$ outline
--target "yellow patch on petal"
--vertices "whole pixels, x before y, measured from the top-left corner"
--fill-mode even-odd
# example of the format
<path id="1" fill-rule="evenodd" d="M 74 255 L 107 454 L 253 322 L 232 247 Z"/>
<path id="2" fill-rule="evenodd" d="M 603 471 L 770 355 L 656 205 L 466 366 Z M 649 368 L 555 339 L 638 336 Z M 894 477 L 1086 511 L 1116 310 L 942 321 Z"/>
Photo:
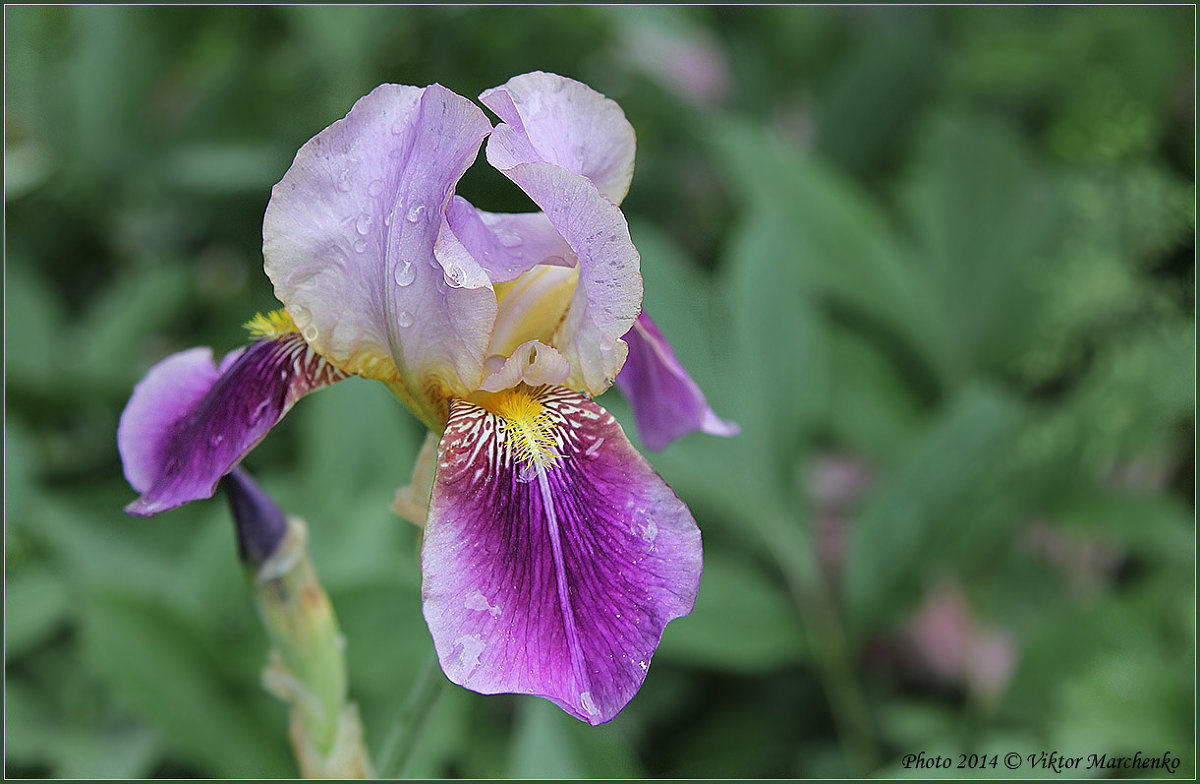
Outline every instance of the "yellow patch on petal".
<path id="1" fill-rule="evenodd" d="M 484 408 L 499 418 L 506 437 L 506 446 L 522 465 L 544 470 L 555 465 L 560 458 L 554 438 L 554 424 L 550 410 L 530 394 L 527 387 L 500 392 L 481 404 Z"/>
<path id="2" fill-rule="evenodd" d="M 509 357 L 518 346 L 530 340 L 537 340 L 547 345 L 553 345 L 553 337 L 568 310 L 579 280 L 579 269 L 548 265 L 536 265 L 514 281 L 494 285 L 498 303 L 498 311 L 488 352 L 489 356 Z"/>
<path id="3" fill-rule="evenodd" d="M 242 325 L 249 332 L 253 338 L 275 338 L 295 332 L 299 332 L 298 328 L 284 309 L 277 309 L 266 314 L 260 313 Z"/>

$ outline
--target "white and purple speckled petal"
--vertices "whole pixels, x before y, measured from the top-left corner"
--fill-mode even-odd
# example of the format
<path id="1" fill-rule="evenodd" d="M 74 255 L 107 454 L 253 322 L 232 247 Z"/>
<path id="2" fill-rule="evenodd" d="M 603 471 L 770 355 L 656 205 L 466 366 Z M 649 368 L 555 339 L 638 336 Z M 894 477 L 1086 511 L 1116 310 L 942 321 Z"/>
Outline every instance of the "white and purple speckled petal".
<path id="1" fill-rule="evenodd" d="M 470 101 L 438 85 L 420 88 L 383 84 L 358 101 L 345 118 L 334 123 L 301 147 L 292 166 L 273 190 L 264 221 L 264 267 L 293 321 L 316 350 L 345 371 L 404 385 L 420 410 L 416 412 L 432 427 L 444 421 L 447 396 L 468 394 L 477 387 L 497 303 L 486 274 L 472 274 L 477 267 L 447 269 L 433 251 L 445 224 L 445 212 L 457 182 L 474 159 L 491 126 L 482 111 Z"/>
<path id="2" fill-rule="evenodd" d="M 503 170 L 534 159 L 548 162 L 589 179 L 605 197 L 616 204 L 620 203 L 628 191 L 633 174 L 636 145 L 635 133 L 619 105 L 583 83 L 551 73 L 533 72 L 514 77 L 503 85 L 484 92 L 480 97 L 481 102 L 497 114 L 503 122 L 495 131 L 495 151 L 489 150 L 489 162 Z"/>
<path id="3" fill-rule="evenodd" d="M 655 451 L 663 449 L 676 439 L 697 430 L 713 435 L 732 436 L 740 432 L 739 425 L 721 419 L 715 415 L 701 390 L 677 359 L 669 343 L 644 311 L 624 339 L 629 347 L 628 359 L 616 379 L 616 385 L 632 404 L 639 434 L 646 447 Z"/>
<path id="4" fill-rule="evenodd" d="M 560 387 L 525 391 L 543 407 L 556 459 L 541 469 L 513 454 L 515 438 L 505 418 L 468 402 L 455 401 L 441 444 L 422 552 L 424 613 L 444 672 L 454 682 L 481 693 L 524 693 L 548 698 L 570 714 L 593 725 L 609 721 L 633 698 L 643 681 L 667 622 L 690 613 L 698 590 L 702 564 L 701 535 L 689 511 L 631 444 L 613 417 L 588 398 Z"/>
<path id="5" fill-rule="evenodd" d="M 141 497 L 126 507 L 128 513 L 146 517 L 213 494 L 219 481 L 247 454 L 304 394 L 347 377 L 344 373 L 323 360 L 297 333 L 290 333 L 281 337 L 261 340 L 224 360 L 218 370 L 209 348 L 196 348 L 170 356 L 153 367 L 136 387 L 119 421 L 118 445 L 127 479 Z"/>

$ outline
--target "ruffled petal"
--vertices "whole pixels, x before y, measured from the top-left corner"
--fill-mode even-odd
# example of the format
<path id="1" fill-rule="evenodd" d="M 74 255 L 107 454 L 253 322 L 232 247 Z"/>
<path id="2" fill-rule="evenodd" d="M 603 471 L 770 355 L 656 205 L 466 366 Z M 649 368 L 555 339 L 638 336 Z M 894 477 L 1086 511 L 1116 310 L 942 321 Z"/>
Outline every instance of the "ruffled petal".
<path id="1" fill-rule="evenodd" d="M 490 358 L 489 365 L 495 360 L 498 367 L 485 378 L 480 387 L 483 391 L 496 392 L 515 387 L 523 383 L 530 386 L 551 385 L 560 385 L 568 378 L 570 371 L 570 363 L 555 349 L 536 340 L 530 340 L 518 346 L 507 359 L 501 361 L 499 356 Z"/>
<path id="2" fill-rule="evenodd" d="M 738 424 L 719 419 L 709 406 L 703 393 L 677 359 L 669 343 L 644 311 L 624 339 L 629 347 L 628 359 L 616 379 L 616 385 L 632 404 L 639 434 L 646 448 L 657 451 L 663 449 L 676 439 L 696 430 L 719 436 L 732 436 L 741 432 Z"/>
<path id="3" fill-rule="evenodd" d="M 546 72 L 532 72 L 515 77 L 503 85 L 484 92 L 480 97 L 481 102 L 496 113 L 503 122 L 495 131 L 495 151 L 488 150 L 489 161 L 501 170 L 534 160 L 548 162 L 589 179 L 606 198 L 618 205 L 627 193 L 633 174 L 636 143 L 634 130 L 618 104 L 578 81 Z"/>
<path id="4" fill-rule="evenodd" d="M 220 370 L 214 364 L 211 349 L 197 348 L 175 354 L 156 364 L 136 387 L 119 421 L 118 444 L 127 480 L 142 496 L 127 506 L 125 512 L 146 517 L 213 494 L 219 480 L 245 456 L 304 394 L 344 378 L 346 374 L 326 362 L 295 332 L 278 338 L 261 340 L 223 361 Z"/>
<path id="5" fill-rule="evenodd" d="M 288 172 L 274 189 L 264 222 L 265 269 L 294 322 L 318 352 L 346 371 L 386 381 L 403 383 L 421 410 L 416 413 L 433 427 L 444 421 L 446 396 L 473 391 L 482 376 L 482 363 L 497 305 L 486 274 L 472 274 L 478 265 L 448 268 L 433 252 L 445 225 L 444 214 L 457 182 L 474 159 L 491 126 L 481 110 L 470 101 L 436 84 L 425 89 L 385 84 L 358 101 L 345 118 L 332 124 L 302 147 Z"/>
<path id="6" fill-rule="evenodd" d="M 546 697 L 576 717 L 595 725 L 612 719 L 640 688 L 666 623 L 692 611 L 702 566 L 701 535 L 689 511 L 630 443 L 614 418 L 591 400 L 562 388 L 523 389 L 478 405 L 456 400 L 442 438 L 422 553 L 424 611 L 444 672 L 452 681 L 482 693 L 524 693 Z"/>
<path id="7" fill-rule="evenodd" d="M 620 338 L 629 330 L 641 309 L 642 286 L 639 255 L 631 240 L 626 220 L 608 193 L 622 196 L 632 169 L 633 139 L 618 143 L 613 141 L 624 136 L 614 128 L 629 126 L 618 106 L 581 84 L 548 74 L 535 72 L 483 93 L 480 99 L 505 121 L 495 128 L 486 148 L 488 161 L 522 189 L 538 205 L 571 250 L 580 268 L 579 285 L 553 345 L 571 362 L 572 371 L 567 386 L 598 396 L 610 386 L 626 358 L 627 347 Z M 593 153 L 588 146 L 595 144 L 601 149 Z"/>
<path id="8" fill-rule="evenodd" d="M 525 163 L 503 172 L 527 193 L 544 212 L 571 249 L 580 266 L 579 282 L 566 315 L 553 341 L 556 348 L 571 362 L 572 370 L 568 386 L 596 396 L 610 386 L 625 360 L 627 348 L 621 338 L 631 327 L 641 308 L 642 287 L 639 255 L 630 238 L 627 224 L 618 207 L 599 194 L 589 181 L 556 166 L 544 163 Z"/>
<path id="9" fill-rule="evenodd" d="M 565 266 L 573 264 L 574 256 L 570 248 L 543 213 L 520 213 L 514 214 L 492 213 L 477 209 L 464 199 L 456 195 L 448 207 L 446 216 L 448 224 L 471 255 L 486 271 L 493 284 L 511 281 L 538 264 Z"/>

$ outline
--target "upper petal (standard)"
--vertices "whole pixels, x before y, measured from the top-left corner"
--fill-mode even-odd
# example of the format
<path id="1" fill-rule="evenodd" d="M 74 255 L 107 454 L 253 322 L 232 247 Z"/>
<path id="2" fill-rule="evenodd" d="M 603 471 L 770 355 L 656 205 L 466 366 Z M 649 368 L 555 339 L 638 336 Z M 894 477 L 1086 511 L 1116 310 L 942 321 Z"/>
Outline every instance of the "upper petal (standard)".
<path id="1" fill-rule="evenodd" d="M 302 147 L 290 169 L 273 190 L 264 221 L 264 267 L 293 320 L 315 349 L 343 370 L 405 386 L 427 424 L 438 429 L 444 422 L 447 396 L 468 394 L 479 382 L 496 303 L 486 276 L 469 258 L 453 279 L 433 251 L 445 224 L 444 214 L 457 182 L 472 161 L 491 126 L 481 110 L 470 101 L 438 85 L 422 88 L 385 84 L 358 101 L 345 118 L 332 124 Z"/>
<path id="2" fill-rule="evenodd" d="M 551 163 L 590 180 L 604 196 L 619 205 L 628 191 L 633 176 L 636 141 L 634 130 L 619 105 L 583 83 L 556 74 L 533 72 L 514 77 L 505 84 L 481 93 L 480 101 L 504 121 L 495 131 L 495 151 L 489 146 L 489 161 L 499 169 L 508 169 L 520 163 L 539 160 Z"/>

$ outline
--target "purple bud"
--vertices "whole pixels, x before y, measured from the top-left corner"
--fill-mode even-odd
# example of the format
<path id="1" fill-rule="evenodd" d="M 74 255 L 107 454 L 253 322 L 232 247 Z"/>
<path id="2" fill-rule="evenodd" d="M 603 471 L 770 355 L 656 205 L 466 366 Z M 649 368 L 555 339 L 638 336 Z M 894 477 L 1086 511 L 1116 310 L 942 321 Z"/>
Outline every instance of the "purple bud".
<path id="1" fill-rule="evenodd" d="M 220 487 L 225 491 L 235 522 L 240 558 L 247 564 L 259 566 L 273 554 L 283 540 L 287 530 L 287 522 L 283 510 L 240 468 L 236 468 L 220 480 Z"/>

